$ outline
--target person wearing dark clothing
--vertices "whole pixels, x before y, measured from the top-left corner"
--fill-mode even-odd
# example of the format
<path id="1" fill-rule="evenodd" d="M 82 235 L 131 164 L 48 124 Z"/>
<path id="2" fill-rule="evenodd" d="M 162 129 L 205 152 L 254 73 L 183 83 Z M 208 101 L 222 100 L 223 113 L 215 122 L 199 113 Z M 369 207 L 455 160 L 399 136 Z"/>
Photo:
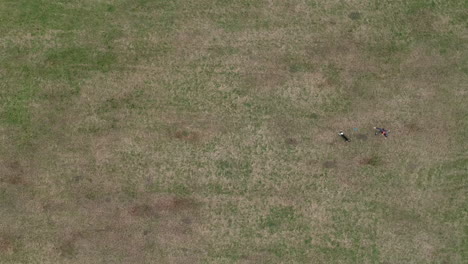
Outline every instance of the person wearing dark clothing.
<path id="1" fill-rule="evenodd" d="M 386 137 L 388 137 L 388 130 L 387 130 L 383 128 L 374 127 L 374 129 L 378 130 L 375 133 L 375 135 L 381 134 Z"/>

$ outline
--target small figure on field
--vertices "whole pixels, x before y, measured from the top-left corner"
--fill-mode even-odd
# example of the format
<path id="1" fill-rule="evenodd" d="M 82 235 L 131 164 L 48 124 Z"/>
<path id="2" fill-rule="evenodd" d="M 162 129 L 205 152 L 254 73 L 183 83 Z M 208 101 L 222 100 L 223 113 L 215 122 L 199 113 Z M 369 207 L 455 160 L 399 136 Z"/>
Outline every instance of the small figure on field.
<path id="1" fill-rule="evenodd" d="M 382 134 L 384 136 L 386 137 L 384 138 L 388 137 L 388 133 L 389 131 L 383 128 L 374 127 L 374 129 L 378 130 L 375 133 L 375 135 Z"/>
<path id="2" fill-rule="evenodd" d="M 349 138 L 345 135 L 343 131 L 341 131 L 338 133 L 346 142 L 350 142 Z"/>

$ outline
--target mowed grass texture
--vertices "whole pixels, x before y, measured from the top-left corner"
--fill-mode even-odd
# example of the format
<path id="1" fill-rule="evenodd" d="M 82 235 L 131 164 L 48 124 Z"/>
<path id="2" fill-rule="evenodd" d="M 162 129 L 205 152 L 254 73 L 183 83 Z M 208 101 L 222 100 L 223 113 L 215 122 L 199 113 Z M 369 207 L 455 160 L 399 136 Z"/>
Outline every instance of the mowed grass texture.
<path id="1" fill-rule="evenodd" d="M 468 259 L 468 88 L 467 1 L 429 1 L 221 0 L 76 0 L 2 0 L 0 10 L 0 263 L 466 263 Z M 373 125 L 391 129 L 388 140 L 374 134 Z M 336 133 L 342 129 L 352 140 L 346 144 Z"/>

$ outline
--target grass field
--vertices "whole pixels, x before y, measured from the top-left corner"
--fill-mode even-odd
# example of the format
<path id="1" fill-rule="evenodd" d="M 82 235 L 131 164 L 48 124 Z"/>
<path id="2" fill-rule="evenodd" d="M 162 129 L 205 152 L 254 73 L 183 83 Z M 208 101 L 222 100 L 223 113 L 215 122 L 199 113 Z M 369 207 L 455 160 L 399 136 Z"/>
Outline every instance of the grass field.
<path id="1" fill-rule="evenodd" d="M 0 263 L 468 263 L 468 2 L 461 0 L 381 0 L 54 0 L 0 0 Z M 382 126 L 392 131 L 388 139 L 374 135 L 373 126 Z M 346 144 L 336 133 L 342 129 L 353 140 Z"/>

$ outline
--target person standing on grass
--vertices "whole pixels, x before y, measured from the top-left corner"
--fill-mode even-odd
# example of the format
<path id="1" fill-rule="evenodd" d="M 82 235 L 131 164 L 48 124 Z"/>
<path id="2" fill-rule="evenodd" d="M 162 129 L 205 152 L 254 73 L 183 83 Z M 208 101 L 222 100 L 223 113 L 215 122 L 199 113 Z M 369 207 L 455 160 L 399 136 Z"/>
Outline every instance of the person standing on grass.
<path id="1" fill-rule="evenodd" d="M 383 135 L 386 139 L 388 136 L 388 130 L 387 130 L 383 128 L 374 127 L 374 129 L 379 130 L 375 132 L 375 135 L 379 134 L 379 133 Z"/>

